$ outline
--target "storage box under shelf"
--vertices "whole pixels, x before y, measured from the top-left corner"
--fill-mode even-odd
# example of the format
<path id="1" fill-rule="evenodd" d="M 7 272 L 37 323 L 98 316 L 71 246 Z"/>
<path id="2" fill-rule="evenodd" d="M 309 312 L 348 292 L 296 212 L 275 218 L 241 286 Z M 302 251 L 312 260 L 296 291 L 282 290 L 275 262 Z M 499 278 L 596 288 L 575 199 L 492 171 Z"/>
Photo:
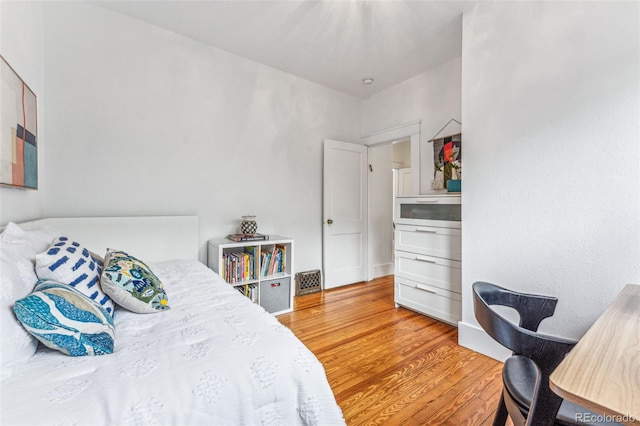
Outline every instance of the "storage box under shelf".
<path id="1" fill-rule="evenodd" d="M 290 304 L 289 297 L 292 291 L 291 286 L 291 278 L 288 276 L 284 276 L 280 278 L 261 281 L 259 285 L 260 298 L 259 303 L 264 309 L 271 313 L 284 311 L 290 308 Z"/>

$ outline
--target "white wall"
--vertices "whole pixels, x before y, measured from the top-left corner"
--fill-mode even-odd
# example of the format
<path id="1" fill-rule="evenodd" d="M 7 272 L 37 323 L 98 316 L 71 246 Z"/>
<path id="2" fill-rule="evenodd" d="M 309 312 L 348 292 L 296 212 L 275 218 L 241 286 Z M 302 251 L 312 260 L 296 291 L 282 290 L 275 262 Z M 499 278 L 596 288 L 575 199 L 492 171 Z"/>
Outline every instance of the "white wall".
<path id="1" fill-rule="evenodd" d="M 392 144 L 392 163 L 394 168 L 407 168 L 411 167 L 411 145 L 410 140 L 407 140 Z"/>
<path id="2" fill-rule="evenodd" d="M 0 224 L 5 224 L 10 221 L 17 222 L 42 217 L 45 192 L 49 187 L 42 177 L 44 166 L 43 160 L 46 142 L 44 127 L 44 58 L 43 19 L 43 4 L 38 2 L 0 1 L 0 53 L 36 95 L 38 104 L 37 112 L 38 124 L 38 134 L 39 190 L 24 190 L 6 187 L 0 187 Z"/>
<path id="3" fill-rule="evenodd" d="M 555 316 L 542 323 L 541 330 L 551 334 L 576 338 L 582 335 L 626 283 L 640 283 L 640 32 L 640 4 L 633 2 L 483 2 L 463 18 L 462 116 L 464 148 L 463 232 L 462 237 L 463 314 L 460 343 L 475 348 L 473 339 L 463 341 L 464 329 L 476 326 L 472 305 L 471 284 L 478 280 L 494 282 L 516 290 L 557 296 L 559 300 Z"/>
<path id="4" fill-rule="evenodd" d="M 420 193 L 424 194 L 432 191 L 430 187 L 433 176 L 433 146 L 428 142 L 452 117 L 460 122 L 461 112 L 461 58 L 459 57 L 441 65 L 431 69 L 397 85 L 376 94 L 363 101 L 362 106 L 362 120 L 363 134 L 369 134 L 412 121 L 421 120 L 420 129 L 420 164 L 421 172 Z"/>
<path id="5" fill-rule="evenodd" d="M 201 250 L 206 239 L 237 232 L 241 215 L 256 214 L 260 232 L 282 234 L 296 239 L 296 271 L 321 268 L 322 197 L 322 139 L 328 138 L 357 142 L 360 136 L 360 100 L 101 8 L 77 2 L 53 2 L 45 5 L 45 68 L 48 147 L 46 177 L 51 183 L 46 202 L 46 216 L 67 216 L 197 214 L 200 219 Z"/>

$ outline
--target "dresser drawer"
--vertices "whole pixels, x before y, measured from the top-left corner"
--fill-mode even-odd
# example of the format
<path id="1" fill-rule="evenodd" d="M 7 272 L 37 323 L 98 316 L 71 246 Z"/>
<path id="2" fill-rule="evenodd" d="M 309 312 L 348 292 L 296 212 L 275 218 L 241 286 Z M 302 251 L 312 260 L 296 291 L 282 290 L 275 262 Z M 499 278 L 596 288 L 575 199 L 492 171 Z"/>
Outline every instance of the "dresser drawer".
<path id="1" fill-rule="evenodd" d="M 461 262 L 452 260 L 412 253 L 396 251 L 395 274 L 397 276 L 446 290 L 461 293 Z"/>
<path id="2" fill-rule="evenodd" d="M 461 229 L 456 229 L 397 224 L 395 234 L 395 249 L 399 250 L 461 261 Z"/>
<path id="3" fill-rule="evenodd" d="M 414 281 L 396 277 L 395 280 L 395 303 L 408 308 L 432 317 L 449 323 L 456 326 L 461 319 L 461 295 L 457 293 L 452 292 Z"/>

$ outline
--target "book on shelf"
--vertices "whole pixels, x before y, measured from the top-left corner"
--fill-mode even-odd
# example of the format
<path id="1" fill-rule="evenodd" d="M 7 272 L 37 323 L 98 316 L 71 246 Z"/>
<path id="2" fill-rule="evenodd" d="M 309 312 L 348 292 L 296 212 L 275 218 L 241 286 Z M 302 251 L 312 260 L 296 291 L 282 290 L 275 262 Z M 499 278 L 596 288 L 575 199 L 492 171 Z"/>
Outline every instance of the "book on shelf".
<path id="1" fill-rule="evenodd" d="M 276 264 L 277 258 L 277 250 L 274 250 L 271 256 L 271 257 L 268 268 L 268 275 L 273 275 Z"/>
<path id="2" fill-rule="evenodd" d="M 273 249 L 262 251 L 261 256 L 261 263 L 260 276 L 269 276 L 278 273 L 286 272 L 286 246 L 277 244 Z"/>
<path id="3" fill-rule="evenodd" d="M 272 253 L 268 251 L 262 251 L 261 256 L 262 259 L 261 264 L 261 275 L 263 276 L 267 276 L 268 274 L 268 270 L 270 262 L 272 255 Z"/>
<path id="4" fill-rule="evenodd" d="M 247 234 L 237 233 L 235 234 L 229 234 L 226 238 L 233 241 L 237 242 L 250 241 L 259 241 L 268 240 L 270 236 L 263 234 L 256 233 L 254 234 Z"/>
<path id="5" fill-rule="evenodd" d="M 250 284 L 246 285 L 243 285 L 235 287 L 239 292 L 248 298 L 253 302 L 258 303 L 258 290 L 256 285 L 254 284 Z"/>
<path id="6" fill-rule="evenodd" d="M 252 251 L 251 247 L 243 252 L 228 252 L 223 254 L 222 277 L 229 283 L 235 283 L 257 278 L 256 277 L 256 271 L 255 246 Z"/>
<path id="7" fill-rule="evenodd" d="M 278 244 L 277 244 L 275 249 L 279 250 L 279 255 L 278 270 L 275 272 L 286 272 L 286 246 Z"/>
<path id="8" fill-rule="evenodd" d="M 246 252 L 249 256 L 249 268 L 248 273 L 249 279 L 254 279 L 257 277 L 256 264 L 256 259 L 257 247 L 255 246 L 248 246 L 244 248 L 245 254 Z"/>

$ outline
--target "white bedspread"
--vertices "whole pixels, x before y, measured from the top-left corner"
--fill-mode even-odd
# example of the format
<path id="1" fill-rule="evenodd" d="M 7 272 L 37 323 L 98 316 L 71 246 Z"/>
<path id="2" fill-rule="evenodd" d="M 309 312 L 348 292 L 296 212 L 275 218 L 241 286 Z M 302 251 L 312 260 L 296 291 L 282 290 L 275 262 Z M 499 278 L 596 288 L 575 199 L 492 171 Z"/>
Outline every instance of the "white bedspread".
<path id="1" fill-rule="evenodd" d="M 199 262 L 187 260 L 149 264 L 163 282 L 169 297 L 171 310 L 153 314 L 135 314 L 122 309 L 115 311 L 116 347 L 113 355 L 73 358 L 42 347 L 22 369 L 14 371 L 1 385 L 0 424 L 5 425 L 220 425 L 343 425 L 344 421 L 319 361 L 290 331 L 260 307 L 252 303 Z"/>

